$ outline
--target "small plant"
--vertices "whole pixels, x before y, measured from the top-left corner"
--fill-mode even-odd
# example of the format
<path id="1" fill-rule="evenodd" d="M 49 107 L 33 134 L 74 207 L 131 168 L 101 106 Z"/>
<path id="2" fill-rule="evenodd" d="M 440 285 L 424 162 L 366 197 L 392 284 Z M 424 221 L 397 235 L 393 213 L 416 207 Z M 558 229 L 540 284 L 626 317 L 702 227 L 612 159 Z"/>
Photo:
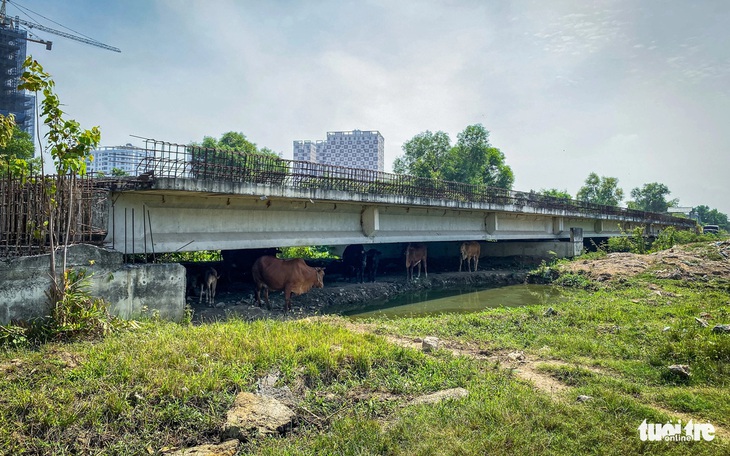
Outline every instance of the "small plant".
<path id="1" fill-rule="evenodd" d="M 4 326 L 0 326 L 0 346 L 7 346 L 17 348 L 28 344 L 28 332 L 26 327 L 12 324 L 9 324 Z"/>
<path id="2" fill-rule="evenodd" d="M 660 232 L 660 233 L 651 245 L 651 251 L 655 252 L 672 248 L 676 243 L 676 231 L 674 227 L 668 227 Z"/>
<path id="3" fill-rule="evenodd" d="M 85 269 L 74 270 L 68 268 L 63 275 L 63 293 L 59 296 L 49 295 L 53 306 L 50 324 L 51 337 L 55 339 L 68 340 L 84 337 L 99 337 L 105 335 L 115 329 L 120 324 L 115 324 L 118 320 L 108 313 L 108 303 L 102 299 L 91 296 L 89 290 L 90 283 Z"/>

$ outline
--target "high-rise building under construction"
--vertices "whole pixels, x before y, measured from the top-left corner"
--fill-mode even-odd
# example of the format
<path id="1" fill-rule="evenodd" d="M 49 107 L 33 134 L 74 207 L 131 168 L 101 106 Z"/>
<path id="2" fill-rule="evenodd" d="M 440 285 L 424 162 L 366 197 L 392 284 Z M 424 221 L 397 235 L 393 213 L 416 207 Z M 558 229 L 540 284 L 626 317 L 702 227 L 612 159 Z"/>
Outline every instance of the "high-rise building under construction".
<path id="1" fill-rule="evenodd" d="M 0 114 L 6 116 L 10 114 L 14 115 L 16 124 L 20 129 L 29 133 L 34 139 L 34 131 L 35 117 L 34 113 L 35 97 L 18 88 L 23 70 L 22 66 L 26 57 L 26 49 L 28 37 L 26 31 L 10 24 L 6 23 L 0 26 L 0 75 L 2 86 L 0 93 Z"/>

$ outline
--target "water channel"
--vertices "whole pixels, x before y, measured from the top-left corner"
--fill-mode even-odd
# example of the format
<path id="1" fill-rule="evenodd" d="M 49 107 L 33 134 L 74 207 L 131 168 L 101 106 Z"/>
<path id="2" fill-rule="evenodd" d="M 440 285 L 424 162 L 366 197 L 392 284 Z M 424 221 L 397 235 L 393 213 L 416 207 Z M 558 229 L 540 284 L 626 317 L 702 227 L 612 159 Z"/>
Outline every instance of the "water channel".
<path id="1" fill-rule="evenodd" d="M 483 289 L 468 288 L 444 290 L 424 290 L 399 296 L 386 301 L 373 303 L 363 308 L 342 313 L 352 318 L 387 318 L 410 317 L 437 315 L 447 313 L 465 313 L 482 311 L 489 308 L 526 306 L 531 305 L 548 305 L 560 301 L 562 297 L 559 288 L 546 285 L 526 284 L 522 284 Z"/>

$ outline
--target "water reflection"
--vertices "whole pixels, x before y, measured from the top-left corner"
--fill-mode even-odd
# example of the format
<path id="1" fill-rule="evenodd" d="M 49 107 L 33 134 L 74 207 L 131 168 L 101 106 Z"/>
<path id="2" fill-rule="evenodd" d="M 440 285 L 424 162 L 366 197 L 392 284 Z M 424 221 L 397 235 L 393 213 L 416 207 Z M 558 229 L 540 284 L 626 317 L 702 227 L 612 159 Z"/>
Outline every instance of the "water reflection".
<path id="1" fill-rule="evenodd" d="M 361 309 L 346 312 L 342 314 L 357 318 L 386 317 L 390 318 L 435 315 L 446 313 L 464 313 L 481 311 L 487 308 L 502 307 L 510 307 L 547 304 L 561 300 L 561 294 L 558 288 L 545 285 L 525 284 L 478 290 L 473 289 L 451 290 L 423 290 L 418 292 L 400 296 L 390 300 L 373 304 Z"/>

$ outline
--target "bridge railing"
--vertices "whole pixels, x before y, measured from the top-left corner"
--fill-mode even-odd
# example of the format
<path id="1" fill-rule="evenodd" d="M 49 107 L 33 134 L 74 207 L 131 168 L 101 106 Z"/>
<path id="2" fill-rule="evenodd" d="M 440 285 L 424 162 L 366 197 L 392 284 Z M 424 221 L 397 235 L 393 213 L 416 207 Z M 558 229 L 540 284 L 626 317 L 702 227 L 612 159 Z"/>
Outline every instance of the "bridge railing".
<path id="1" fill-rule="evenodd" d="M 302 189 L 336 190 L 348 192 L 390 195 L 515 206 L 519 208 L 530 207 L 538 209 L 562 210 L 587 215 L 609 215 L 639 219 L 648 223 L 657 222 L 688 228 L 695 227 L 695 221 L 664 214 L 654 213 L 549 196 L 533 192 L 523 192 L 485 186 L 438 180 L 371 170 L 284 159 L 269 155 L 214 149 L 191 145 L 183 145 L 150 139 L 145 139 L 146 157 L 138 166 L 138 173 L 170 178 L 187 178 L 278 185 Z"/>

